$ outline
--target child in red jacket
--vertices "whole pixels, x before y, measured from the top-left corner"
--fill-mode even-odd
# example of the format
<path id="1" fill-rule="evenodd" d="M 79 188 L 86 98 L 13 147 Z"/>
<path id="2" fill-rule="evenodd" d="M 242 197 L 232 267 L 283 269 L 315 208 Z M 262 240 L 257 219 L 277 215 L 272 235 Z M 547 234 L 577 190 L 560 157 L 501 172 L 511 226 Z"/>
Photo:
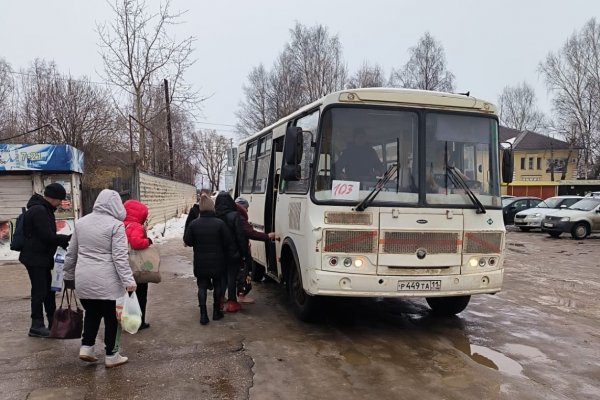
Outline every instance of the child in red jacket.
<path id="1" fill-rule="evenodd" d="M 152 244 L 152 240 L 147 237 L 146 231 L 143 225 L 146 221 L 148 214 L 148 207 L 142 203 L 136 200 L 128 200 L 123 204 L 127 214 L 124 221 L 125 231 L 130 247 L 135 250 L 141 250 L 147 248 Z M 147 296 L 148 288 L 148 283 L 137 283 L 136 293 L 142 312 L 142 323 L 139 329 L 145 329 L 151 326 L 145 321 L 146 313 Z"/>

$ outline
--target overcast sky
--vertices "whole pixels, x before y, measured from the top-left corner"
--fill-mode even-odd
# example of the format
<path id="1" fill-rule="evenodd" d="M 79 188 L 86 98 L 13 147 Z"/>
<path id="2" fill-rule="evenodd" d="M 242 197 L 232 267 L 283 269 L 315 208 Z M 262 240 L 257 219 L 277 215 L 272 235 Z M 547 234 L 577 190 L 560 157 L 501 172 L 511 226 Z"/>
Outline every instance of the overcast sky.
<path id="1" fill-rule="evenodd" d="M 437 1 L 372 0 L 365 2 L 342 0 L 301 1 L 271 0 L 232 1 L 172 0 L 172 10 L 189 10 L 176 30 L 177 36 L 192 35 L 197 38 L 195 56 L 199 60 L 188 72 L 187 78 L 204 96 L 213 95 L 204 104 L 199 127 L 214 128 L 228 136 L 234 128 L 215 124 L 236 125 L 235 112 L 242 97 L 242 87 L 251 68 L 261 63 L 269 68 L 289 38 L 289 30 L 297 20 L 304 25 L 323 24 L 342 41 L 344 57 L 352 74 L 365 60 L 380 64 L 388 76 L 392 67 L 399 67 L 407 61 L 408 49 L 416 44 L 425 31 L 429 31 L 445 48 L 448 67 L 455 74 L 457 92 L 468 91 L 474 96 L 496 102 L 503 87 L 526 81 L 535 86 L 541 110 L 550 113 L 551 103 L 543 81 L 537 72 L 538 65 L 550 51 L 557 51 L 569 36 L 591 18 L 600 16 L 600 1 L 586 0 L 561 0 Z M 96 23 L 112 19 L 111 10 L 103 0 L 3 0 L 0 15 L 0 55 L 16 70 L 26 67 L 36 57 L 55 61 L 61 72 L 79 76 L 86 75 L 97 82 L 103 67 L 98 53 Z M 147 0 L 148 6 L 153 9 L 159 5 L 159 0 Z"/>

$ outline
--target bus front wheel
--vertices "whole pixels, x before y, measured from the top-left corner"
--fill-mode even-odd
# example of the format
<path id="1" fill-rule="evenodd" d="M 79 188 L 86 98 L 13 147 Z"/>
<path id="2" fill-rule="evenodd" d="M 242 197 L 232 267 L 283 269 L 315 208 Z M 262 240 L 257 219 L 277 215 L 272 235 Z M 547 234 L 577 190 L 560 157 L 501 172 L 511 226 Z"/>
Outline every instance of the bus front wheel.
<path id="1" fill-rule="evenodd" d="M 288 285 L 288 293 L 294 314 L 301 320 L 307 322 L 315 321 L 318 305 L 318 297 L 308 295 L 303 288 L 301 277 L 296 266 L 292 265 L 289 272 Z"/>
<path id="2" fill-rule="evenodd" d="M 463 311 L 467 306 L 470 300 L 470 296 L 453 296 L 451 297 L 434 297 L 426 298 L 426 300 L 431 309 L 433 314 L 445 316 L 450 316 L 455 315 Z"/>

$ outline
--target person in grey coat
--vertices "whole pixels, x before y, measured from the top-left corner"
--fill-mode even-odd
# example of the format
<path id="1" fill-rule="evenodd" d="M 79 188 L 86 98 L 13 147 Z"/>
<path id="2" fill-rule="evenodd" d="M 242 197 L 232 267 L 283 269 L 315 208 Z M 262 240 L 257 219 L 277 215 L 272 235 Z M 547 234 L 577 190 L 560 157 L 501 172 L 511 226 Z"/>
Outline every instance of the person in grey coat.
<path id="1" fill-rule="evenodd" d="M 136 284 L 129 264 L 127 239 L 123 222 L 126 212 L 118 193 L 112 190 L 105 189 L 98 195 L 91 213 L 78 220 L 65 257 L 64 270 L 65 288 L 75 288 L 85 311 L 83 336 L 79 356 L 84 361 L 93 362 L 98 361 L 93 348 L 99 328 L 100 322 L 104 318 L 105 331 L 104 338 L 106 354 L 105 366 L 109 368 L 124 364 L 129 358 L 120 355 L 116 349 L 116 341 L 118 326 L 116 315 L 116 299 L 136 289 Z"/>

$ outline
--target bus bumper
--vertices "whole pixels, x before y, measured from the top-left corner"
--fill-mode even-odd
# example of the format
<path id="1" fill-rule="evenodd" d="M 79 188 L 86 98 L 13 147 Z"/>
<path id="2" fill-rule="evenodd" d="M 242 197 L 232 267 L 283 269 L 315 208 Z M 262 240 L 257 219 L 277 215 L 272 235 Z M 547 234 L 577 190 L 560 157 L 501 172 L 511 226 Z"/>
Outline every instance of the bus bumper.
<path id="1" fill-rule="evenodd" d="M 502 286 L 504 268 L 494 270 L 467 274 L 447 276 L 387 276 L 348 274 L 318 270 L 303 270 L 303 279 L 306 292 L 311 295 L 355 297 L 426 297 L 457 296 L 477 294 L 487 294 L 499 292 Z"/>

